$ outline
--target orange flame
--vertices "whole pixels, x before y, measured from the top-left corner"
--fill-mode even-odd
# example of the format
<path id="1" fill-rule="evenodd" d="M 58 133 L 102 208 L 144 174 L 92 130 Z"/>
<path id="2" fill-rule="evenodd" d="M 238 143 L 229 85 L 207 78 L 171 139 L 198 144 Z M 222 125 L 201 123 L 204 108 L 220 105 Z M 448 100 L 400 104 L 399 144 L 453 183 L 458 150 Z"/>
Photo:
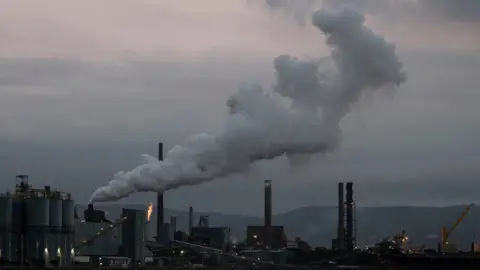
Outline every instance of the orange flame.
<path id="1" fill-rule="evenodd" d="M 147 214 L 147 221 L 150 221 L 150 218 L 152 214 L 153 210 L 153 203 L 150 203 L 148 207 Z"/>

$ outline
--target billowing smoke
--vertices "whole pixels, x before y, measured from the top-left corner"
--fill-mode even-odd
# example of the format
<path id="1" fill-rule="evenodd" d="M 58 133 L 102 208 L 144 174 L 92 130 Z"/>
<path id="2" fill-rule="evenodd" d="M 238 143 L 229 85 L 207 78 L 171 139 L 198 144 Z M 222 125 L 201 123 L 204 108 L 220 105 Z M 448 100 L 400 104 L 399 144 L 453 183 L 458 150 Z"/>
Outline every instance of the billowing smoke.
<path id="1" fill-rule="evenodd" d="M 333 13 L 321 10 L 312 15 L 312 23 L 327 37 L 327 43 L 332 49 L 331 56 L 315 60 L 302 60 L 286 55 L 279 56 L 273 61 L 278 81 L 271 92 L 267 92 L 257 85 L 244 87 L 227 100 L 229 114 L 224 130 L 216 135 L 201 134 L 193 135 L 182 145 L 175 146 L 167 153 L 163 162 L 149 155 L 144 155 L 145 163 L 127 172 L 118 172 L 107 185 L 96 190 L 91 198 L 91 203 L 95 202 L 117 200 L 136 192 L 154 191 L 159 192 L 189 185 L 195 185 L 218 178 L 245 171 L 255 161 L 275 158 L 284 155 L 325 153 L 336 149 L 341 139 L 339 123 L 343 116 L 349 111 L 349 107 L 359 99 L 365 89 L 381 90 L 387 87 L 397 86 L 405 81 L 405 75 L 395 53 L 395 48 L 364 25 L 364 17 L 357 12 L 347 9 Z M 290 101 L 292 106 L 286 106 L 285 100 Z"/>

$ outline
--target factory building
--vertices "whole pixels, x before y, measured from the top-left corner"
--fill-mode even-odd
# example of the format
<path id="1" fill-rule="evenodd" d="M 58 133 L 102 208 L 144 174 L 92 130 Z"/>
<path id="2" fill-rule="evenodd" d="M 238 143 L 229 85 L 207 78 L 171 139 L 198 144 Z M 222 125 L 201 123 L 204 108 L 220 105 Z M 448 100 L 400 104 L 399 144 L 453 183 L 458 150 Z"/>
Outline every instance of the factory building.
<path id="1" fill-rule="evenodd" d="M 261 226 L 247 226 L 247 238 L 246 240 L 247 246 L 255 247 L 259 248 L 260 247 L 264 247 L 266 242 L 265 231 L 265 227 L 260 225 Z M 268 246 L 272 249 L 280 249 L 286 247 L 287 238 L 283 226 L 271 226 L 268 232 L 269 236 L 268 235 L 269 242 Z"/>
<path id="2" fill-rule="evenodd" d="M 54 190 L 47 186 L 43 189 L 35 189 L 29 184 L 27 175 L 17 175 L 16 180 L 16 188 L 14 193 L 7 193 L 0 195 L 0 259 L 4 264 L 21 265 L 49 265 L 62 266 L 71 264 L 74 251 L 73 247 L 74 227 L 74 203 L 69 194 Z"/>
<path id="3" fill-rule="evenodd" d="M 229 244 L 230 237 L 231 233 L 230 232 L 230 228 L 226 227 L 205 227 L 201 226 L 192 228 L 192 231 L 189 238 L 189 242 L 196 244 L 202 245 L 206 245 L 213 248 L 221 250 L 225 250 Z"/>
<path id="4" fill-rule="evenodd" d="M 122 226 L 116 226 L 114 227 L 112 223 L 94 222 L 83 220 L 77 220 L 76 225 L 76 232 L 75 236 L 76 250 L 77 255 L 84 256 L 99 256 L 116 255 L 121 253 L 120 247 L 122 243 Z"/>
<path id="5" fill-rule="evenodd" d="M 271 180 L 264 180 L 264 226 L 247 226 L 247 234 L 246 238 L 247 246 L 256 247 L 264 247 L 272 249 L 278 249 L 286 247 L 287 238 L 285 234 L 283 226 L 272 226 L 272 184 Z"/>
<path id="6" fill-rule="evenodd" d="M 121 214 L 115 220 L 111 221 L 106 218 L 105 212 L 94 208 L 90 204 L 84 212 L 84 219 L 76 221 L 76 229 L 75 246 L 78 256 L 85 256 L 90 258 L 89 261 L 90 265 L 97 266 L 107 263 L 101 258 L 129 258 L 130 268 L 134 268 L 143 265 L 146 254 L 145 244 L 146 230 L 148 223 L 147 213 L 145 210 L 129 209 L 123 209 Z"/>
<path id="7" fill-rule="evenodd" d="M 131 263 L 130 268 L 136 268 L 144 266 L 145 254 L 144 250 L 145 248 L 145 235 L 146 219 L 146 215 L 145 211 L 140 210 L 128 209 L 123 209 L 122 215 L 125 219 L 125 221 L 122 225 L 122 236 L 123 242 L 121 248 L 123 252 L 123 256 L 131 258 Z"/>

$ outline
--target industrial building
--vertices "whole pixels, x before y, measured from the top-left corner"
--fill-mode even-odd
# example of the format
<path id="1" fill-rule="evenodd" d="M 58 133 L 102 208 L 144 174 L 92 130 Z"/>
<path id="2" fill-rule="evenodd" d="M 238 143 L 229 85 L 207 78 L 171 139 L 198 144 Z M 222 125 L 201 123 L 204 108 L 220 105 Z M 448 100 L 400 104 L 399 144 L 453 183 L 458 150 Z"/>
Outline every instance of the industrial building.
<path id="1" fill-rule="evenodd" d="M 285 234 L 283 226 L 272 226 L 272 184 L 271 180 L 264 180 L 264 226 L 248 226 L 247 229 L 246 242 L 247 246 L 259 248 L 261 247 L 271 249 L 278 249 L 286 247 L 287 238 Z"/>
<path id="2" fill-rule="evenodd" d="M 247 246 L 257 247 L 255 248 L 265 247 L 266 240 L 265 233 L 265 227 L 260 225 L 261 226 L 247 226 L 247 235 L 246 242 Z M 268 246 L 272 249 L 280 249 L 286 247 L 287 237 L 285 233 L 283 226 L 270 226 L 268 233 L 269 242 Z"/>
<path id="3" fill-rule="evenodd" d="M 75 251 L 73 245 L 75 228 L 74 221 L 74 203 L 69 193 L 53 190 L 48 185 L 41 189 L 35 189 L 29 184 L 27 175 L 17 175 L 15 193 L 5 193 L 0 196 L 0 238 L 0 258 L 3 264 L 20 265 L 70 265 Z"/>
<path id="4" fill-rule="evenodd" d="M 123 209 L 121 215 L 113 221 L 107 219 L 104 212 L 100 210 L 95 210 L 92 205 L 88 205 L 88 208 L 84 212 L 84 219 L 79 219 L 75 220 L 75 226 L 76 230 L 75 239 L 76 256 L 88 256 L 90 264 L 96 266 L 109 262 L 114 263 L 116 258 L 129 258 L 130 267 L 138 267 L 144 264 L 146 253 L 145 245 L 146 229 L 148 222 L 147 213 L 145 210 L 129 209 Z M 104 259 L 109 257 L 109 260 Z"/>
<path id="5" fill-rule="evenodd" d="M 143 265 L 145 256 L 145 229 L 147 225 L 147 216 L 144 210 L 123 209 L 122 213 L 115 221 L 109 221 L 103 211 L 93 209 L 92 204 L 85 210 L 83 219 L 80 219 L 70 194 L 53 189 L 49 186 L 39 189 L 33 188 L 29 183 L 29 177 L 25 175 L 18 175 L 14 193 L 8 192 L 0 195 L 0 265 L 63 267 L 68 267 L 75 263 L 75 256 L 88 256 L 90 264 L 98 264 L 107 262 L 117 262 L 112 258 L 129 257 L 130 268 Z"/>

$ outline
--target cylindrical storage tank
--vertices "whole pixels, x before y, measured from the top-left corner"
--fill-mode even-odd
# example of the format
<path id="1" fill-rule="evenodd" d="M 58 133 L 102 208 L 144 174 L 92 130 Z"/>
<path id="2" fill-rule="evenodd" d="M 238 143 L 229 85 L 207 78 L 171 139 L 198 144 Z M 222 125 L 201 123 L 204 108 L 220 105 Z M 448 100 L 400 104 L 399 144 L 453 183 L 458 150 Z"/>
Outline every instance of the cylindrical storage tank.
<path id="1" fill-rule="evenodd" d="M 21 234 L 24 230 L 26 225 L 23 219 L 24 219 L 25 215 L 24 200 L 23 198 L 12 198 L 12 215 L 13 213 L 12 220 L 12 232 L 17 234 Z"/>
<path id="2" fill-rule="evenodd" d="M 25 232 L 26 225 L 25 220 L 26 214 L 24 204 L 24 198 L 13 197 L 12 200 L 12 239 L 11 243 L 12 243 L 11 249 L 12 253 L 12 261 L 15 262 L 20 263 L 23 258 L 24 260 L 24 243 L 22 243 L 23 238 L 22 236 Z"/>
<path id="3" fill-rule="evenodd" d="M 70 199 L 62 200 L 62 226 L 63 236 L 62 243 L 63 247 L 62 252 L 63 252 L 62 256 L 63 260 L 62 265 L 71 265 L 75 253 L 73 245 L 75 228 L 74 213 L 74 201 Z"/>
<path id="4" fill-rule="evenodd" d="M 49 210 L 50 200 L 43 198 L 29 198 L 25 200 L 26 212 L 26 224 L 27 224 L 25 237 L 26 249 L 26 260 L 33 264 L 41 264 L 44 262 L 49 260 L 48 243 L 49 226 L 50 220 Z"/>
<path id="5" fill-rule="evenodd" d="M 11 234 L 11 249 L 10 247 L 11 253 L 11 259 L 12 263 L 19 265 L 21 264 L 21 261 L 23 257 L 24 251 L 24 246 L 22 243 L 23 238 L 21 234 Z"/>
<path id="6" fill-rule="evenodd" d="M 0 199 L 0 260 L 10 261 L 12 260 L 11 255 L 11 244 L 12 238 L 11 240 L 12 220 L 12 200 L 10 196 L 2 196 Z"/>
<path id="7" fill-rule="evenodd" d="M 58 262 L 61 262 L 61 258 L 63 257 L 62 252 L 61 242 L 62 230 L 62 199 L 50 199 L 50 220 L 49 231 L 50 229 L 48 243 L 49 247 L 48 248 L 50 256 L 50 260 L 58 260 Z"/>

